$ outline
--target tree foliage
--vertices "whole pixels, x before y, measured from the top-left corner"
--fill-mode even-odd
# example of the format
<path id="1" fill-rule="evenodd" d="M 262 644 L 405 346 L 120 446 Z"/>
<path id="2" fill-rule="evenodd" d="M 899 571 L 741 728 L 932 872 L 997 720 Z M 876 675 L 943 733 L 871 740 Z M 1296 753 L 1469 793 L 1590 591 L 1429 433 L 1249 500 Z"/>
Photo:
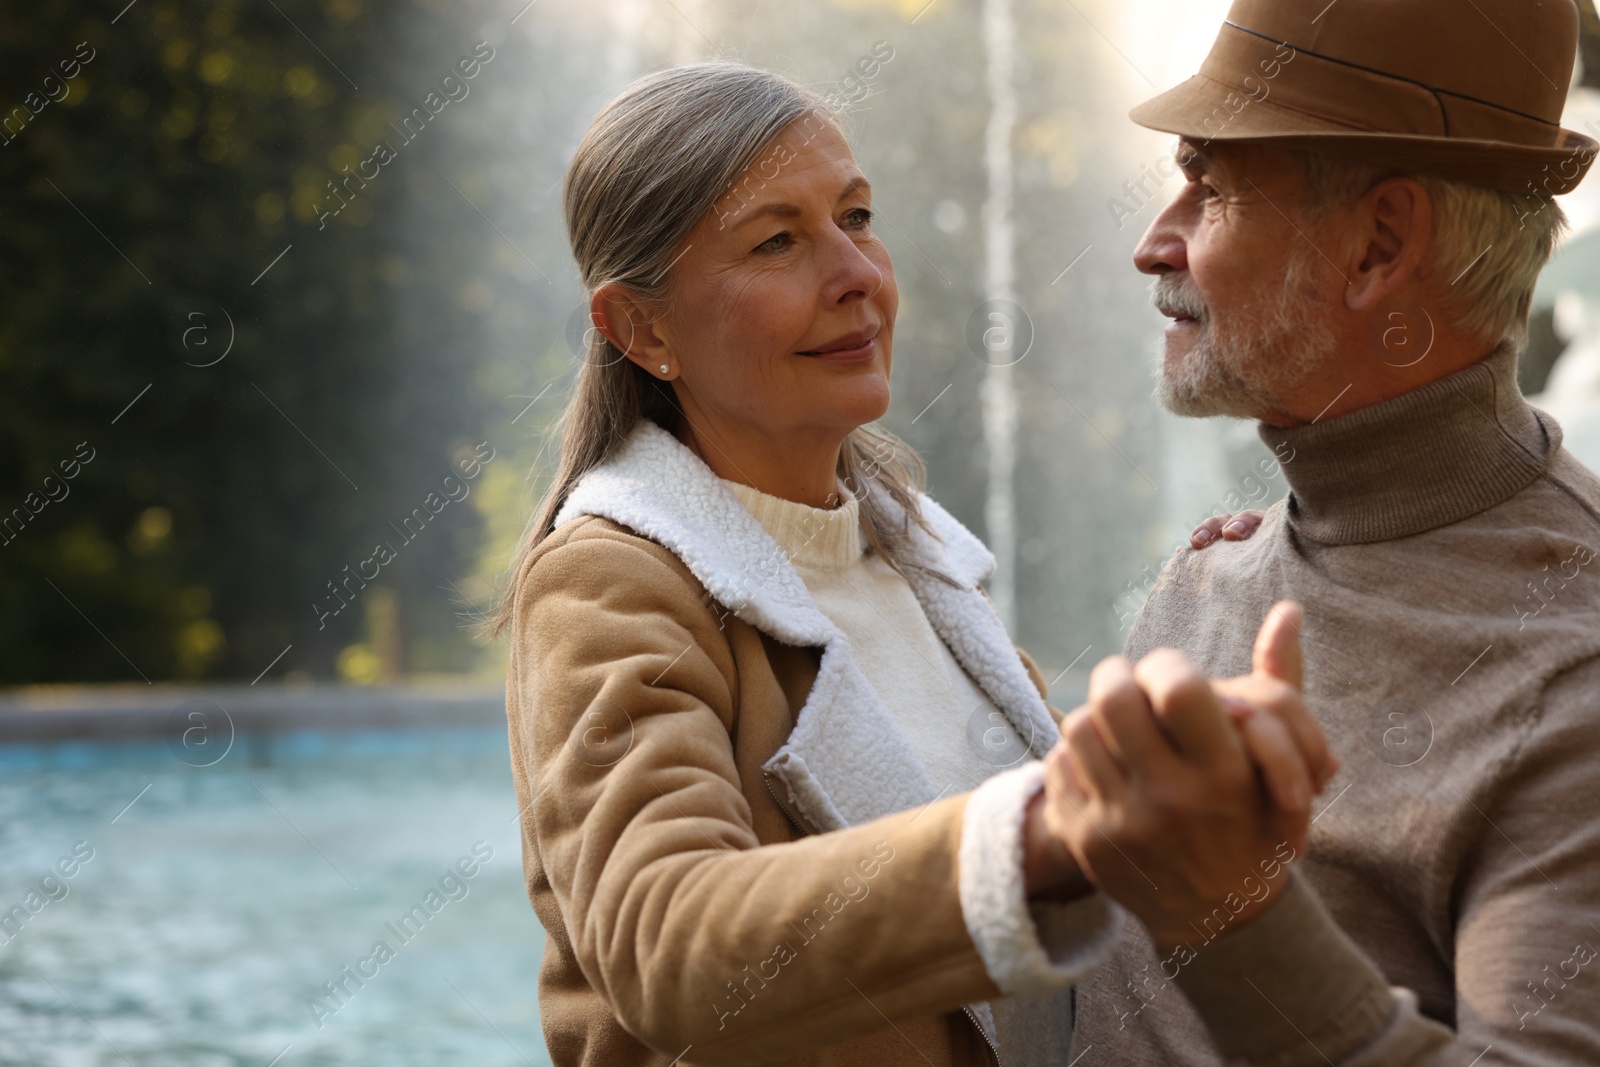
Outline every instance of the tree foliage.
<path id="1" fill-rule="evenodd" d="M 440 577 L 470 567 L 482 523 L 470 504 L 429 511 L 425 499 L 483 439 L 483 403 L 471 387 L 479 350 L 475 310 L 457 298 L 460 253 L 438 256 L 405 234 L 418 179 L 436 166 L 447 139 L 426 129 L 409 145 L 394 127 L 476 43 L 460 36 L 464 4 L 449 19 L 420 5 L 331 0 L 247 4 L 234 0 L 144 0 L 120 12 L 93 14 L 82 5 L 36 5 L 0 14 L 0 106 L 17 105 L 0 150 L 0 513 L 8 517 L 0 552 L 0 683 L 255 676 L 292 644 L 279 668 L 330 676 L 343 649 L 362 643 L 377 670 L 458 668 L 472 656 Z M 344 585 L 350 608 L 321 618 L 313 606 L 387 538 L 400 557 L 372 585 Z M 368 183 L 346 179 L 380 140 L 396 146 L 397 158 Z M 423 506 L 428 529 L 407 543 L 391 528 Z M 61 61 L 92 53 L 69 80 Z M 62 463 L 92 451 L 69 481 Z"/>

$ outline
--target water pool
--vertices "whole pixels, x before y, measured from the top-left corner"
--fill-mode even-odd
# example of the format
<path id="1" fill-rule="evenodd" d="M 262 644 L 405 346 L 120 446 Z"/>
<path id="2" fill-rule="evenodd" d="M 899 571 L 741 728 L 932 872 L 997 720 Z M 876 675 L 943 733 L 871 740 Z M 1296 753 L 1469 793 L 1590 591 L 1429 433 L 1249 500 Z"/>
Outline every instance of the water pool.
<path id="1" fill-rule="evenodd" d="M 0 744 L 0 1064 L 33 1067 L 247 1067 L 501 1065 L 548 1065 L 537 1017 L 536 974 L 544 937 L 526 898 L 504 726 L 240 734 L 224 757 L 209 766 L 190 766 L 165 739 Z"/>

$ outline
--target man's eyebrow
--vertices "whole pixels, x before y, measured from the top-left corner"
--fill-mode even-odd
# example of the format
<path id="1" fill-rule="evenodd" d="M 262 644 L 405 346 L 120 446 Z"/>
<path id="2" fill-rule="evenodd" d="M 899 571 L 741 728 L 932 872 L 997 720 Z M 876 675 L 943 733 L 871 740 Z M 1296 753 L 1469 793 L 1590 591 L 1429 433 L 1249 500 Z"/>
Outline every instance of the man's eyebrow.
<path id="1" fill-rule="evenodd" d="M 1175 147 L 1173 155 L 1175 161 L 1181 168 L 1188 169 L 1209 170 L 1213 162 L 1213 152 L 1210 146 L 1196 143 L 1182 138 Z"/>
<path id="2" fill-rule="evenodd" d="M 749 213 L 735 224 L 735 228 L 742 227 L 755 220 L 770 216 L 785 218 L 799 217 L 803 210 L 792 204 L 776 202 L 767 204 Z M 843 201 L 858 191 L 865 189 L 870 193 L 871 185 L 865 177 L 858 175 L 846 184 L 836 200 Z"/>

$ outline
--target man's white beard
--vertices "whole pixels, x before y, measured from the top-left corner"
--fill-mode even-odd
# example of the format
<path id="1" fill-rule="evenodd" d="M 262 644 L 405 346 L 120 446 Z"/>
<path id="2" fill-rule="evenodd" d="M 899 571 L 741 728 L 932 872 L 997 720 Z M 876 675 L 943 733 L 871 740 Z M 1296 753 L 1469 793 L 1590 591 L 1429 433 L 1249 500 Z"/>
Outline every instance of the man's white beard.
<path id="1" fill-rule="evenodd" d="M 1257 419 L 1287 410 L 1286 392 L 1328 361 L 1338 345 L 1326 322 L 1328 317 L 1316 301 L 1313 275 L 1315 250 L 1309 247 L 1291 252 L 1280 288 L 1254 307 L 1247 304 L 1220 324 L 1200 298 L 1187 274 L 1171 273 L 1159 276 L 1152 285 L 1152 303 L 1197 318 L 1199 340 L 1176 367 L 1168 362 L 1165 340 L 1156 393 L 1161 404 L 1176 415 L 1195 417 L 1226 416 Z"/>

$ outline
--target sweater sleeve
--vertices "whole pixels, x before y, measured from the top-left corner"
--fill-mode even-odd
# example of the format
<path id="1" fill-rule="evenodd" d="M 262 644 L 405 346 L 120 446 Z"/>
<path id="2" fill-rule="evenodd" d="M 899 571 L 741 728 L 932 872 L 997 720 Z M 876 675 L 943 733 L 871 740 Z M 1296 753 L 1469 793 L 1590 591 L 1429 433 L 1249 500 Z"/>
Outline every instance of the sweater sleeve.
<path id="1" fill-rule="evenodd" d="M 756 839 L 728 736 L 736 728 L 735 667 L 717 619 L 671 554 L 626 540 L 577 538 L 548 550 L 526 571 L 519 586 L 514 631 L 517 669 L 511 740 L 532 784 L 532 835 L 580 969 L 624 1028 L 655 1048 L 676 1056 L 692 1045 L 696 1063 L 750 1063 L 797 1056 L 883 1028 L 889 1023 L 992 998 L 1001 993 L 969 935 L 959 866 L 968 795 L 841 830 L 765 846 Z M 989 875 L 1020 880 L 1020 868 Z"/>
<path id="2" fill-rule="evenodd" d="M 1297 879 L 1276 905 L 1255 922 L 1202 952 L 1177 978 L 1229 1063 L 1281 1067 L 1439 1067 L 1494 1063 L 1543 1067 L 1600 1061 L 1600 953 L 1600 820 L 1593 815 L 1593 754 L 1600 750 L 1600 663 L 1598 659 L 1568 672 L 1547 688 L 1534 725 L 1504 779 L 1472 801 L 1484 820 L 1477 847 L 1461 875 L 1455 944 L 1456 1012 L 1453 1030 L 1420 1015 L 1412 992 L 1388 986 L 1374 963 L 1342 933 L 1309 888 Z"/>

